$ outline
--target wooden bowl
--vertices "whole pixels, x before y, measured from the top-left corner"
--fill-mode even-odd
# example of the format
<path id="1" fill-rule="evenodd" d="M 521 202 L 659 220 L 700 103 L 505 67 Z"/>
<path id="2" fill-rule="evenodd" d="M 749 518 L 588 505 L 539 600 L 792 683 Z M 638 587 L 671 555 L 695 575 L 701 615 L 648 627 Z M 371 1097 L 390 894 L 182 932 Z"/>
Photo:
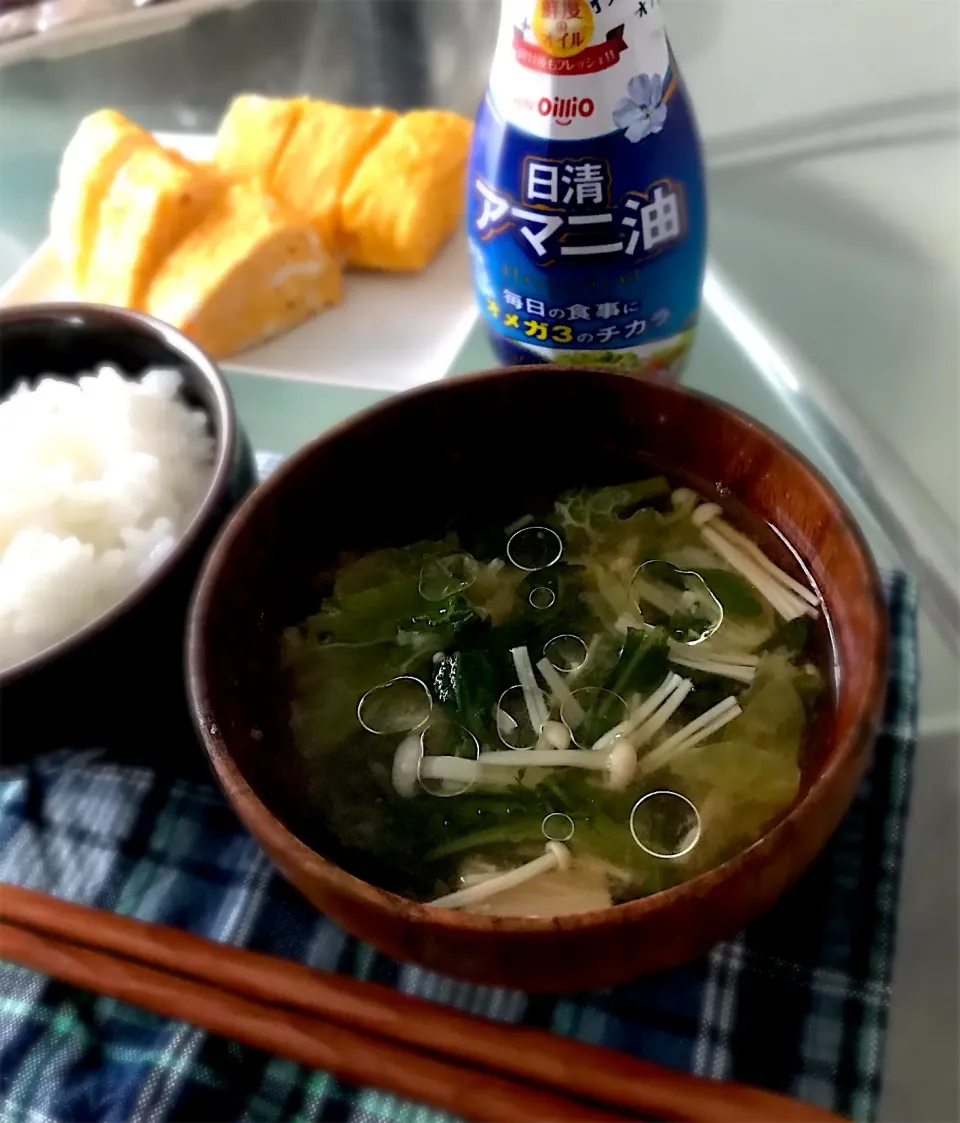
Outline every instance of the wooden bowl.
<path id="1" fill-rule="evenodd" d="M 350 931 L 388 953 L 468 980 L 533 990 L 560 991 L 607 985 L 693 958 L 770 906 L 813 860 L 841 819 L 857 790 L 881 714 L 887 670 L 886 612 L 879 578 L 860 534 L 835 492 L 807 462 L 770 431 L 725 404 L 679 388 L 605 371 L 539 366 L 504 369 L 432 385 L 389 400 L 327 432 L 293 457 L 239 509 L 207 560 L 194 601 L 188 635 L 188 675 L 196 722 L 214 771 L 238 814 L 281 869 L 308 899 Z M 821 720 L 807 784 L 795 804 L 760 840 L 727 862 L 674 889 L 604 910 L 552 919 L 489 917 L 431 908 L 385 892 L 349 874 L 301 840 L 317 836 L 286 726 L 286 706 L 277 669 L 280 630 L 304 617 L 317 601 L 310 580 L 342 550 L 404 544 L 437 531 L 450 510 L 524 510 L 524 492 L 552 495 L 565 487 L 631 479 L 649 472 L 652 465 L 708 494 L 720 492 L 735 524 L 747 508 L 772 528 L 762 544 L 780 565 L 814 582 L 822 594 L 835 660 L 834 696 Z"/>
<path id="2" fill-rule="evenodd" d="M 198 510 L 173 549 L 146 579 L 119 601 L 64 638 L 0 672 L 0 713 L 4 764 L 50 748 L 90 746 L 116 748 L 126 759 L 181 771 L 197 759 L 180 748 L 192 742 L 180 669 L 187 606 L 203 557 L 231 510 L 254 482 L 255 469 L 249 444 L 238 428 L 230 393 L 214 363 L 194 344 L 170 326 L 135 312 L 93 305 L 61 303 L 0 309 L 0 399 L 22 380 L 32 382 L 51 374 L 70 379 L 110 363 L 131 376 L 153 367 L 177 368 L 183 380 L 182 397 L 208 415 L 216 453 L 209 484 Z"/>

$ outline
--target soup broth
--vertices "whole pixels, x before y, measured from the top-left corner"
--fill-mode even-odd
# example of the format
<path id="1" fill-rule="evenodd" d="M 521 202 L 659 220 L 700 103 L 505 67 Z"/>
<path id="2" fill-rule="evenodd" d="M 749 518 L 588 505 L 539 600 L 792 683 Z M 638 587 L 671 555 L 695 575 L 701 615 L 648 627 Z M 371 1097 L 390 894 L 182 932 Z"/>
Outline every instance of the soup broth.
<path id="1" fill-rule="evenodd" d="M 814 592 L 775 566 L 754 543 L 725 520 L 720 507 L 658 476 L 626 484 L 564 493 L 548 506 L 437 539 L 343 558 L 318 611 L 283 635 L 283 665 L 290 692 L 290 725 L 309 785 L 308 798 L 337 863 L 382 888 L 443 907 L 507 915 L 550 916 L 610 906 L 679 884 L 753 842 L 792 803 L 800 788 L 804 745 L 826 669 L 812 635 L 820 604 Z"/>

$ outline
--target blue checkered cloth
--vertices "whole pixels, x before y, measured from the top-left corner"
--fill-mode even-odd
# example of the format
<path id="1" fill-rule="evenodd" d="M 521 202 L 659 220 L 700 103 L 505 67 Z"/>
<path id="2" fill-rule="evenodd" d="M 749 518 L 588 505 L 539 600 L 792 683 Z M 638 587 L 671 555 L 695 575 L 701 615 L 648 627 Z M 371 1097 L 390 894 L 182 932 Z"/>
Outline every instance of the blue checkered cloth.
<path id="1" fill-rule="evenodd" d="M 885 716 L 872 767 L 849 814 L 821 858 L 771 911 L 700 962 L 614 988 L 560 997 L 469 985 L 385 957 L 313 911 L 281 878 L 214 788 L 111 762 L 98 752 L 61 751 L 0 774 L 0 880 L 376 982 L 495 1019 L 535 1025 L 706 1076 L 734 1079 L 784 1092 L 864 1121 L 874 1118 L 881 1085 L 903 841 L 916 729 L 916 586 L 900 574 L 885 579 L 894 645 Z M 149 1123 L 164 1120 L 269 1122 L 347 1120 L 363 1123 L 432 1123 L 449 1117 L 372 1089 L 353 1087 L 326 1074 L 54 981 L 15 965 L 0 963 L 0 1120 L 4 1123 Z"/>

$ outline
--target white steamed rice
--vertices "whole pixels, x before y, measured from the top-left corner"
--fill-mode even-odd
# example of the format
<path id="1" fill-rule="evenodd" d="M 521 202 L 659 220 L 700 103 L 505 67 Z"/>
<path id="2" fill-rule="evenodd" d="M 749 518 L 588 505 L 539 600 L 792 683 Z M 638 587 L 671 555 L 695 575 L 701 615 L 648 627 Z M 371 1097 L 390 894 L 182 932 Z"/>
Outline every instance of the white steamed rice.
<path id="1" fill-rule="evenodd" d="M 126 379 L 117 370 L 105 366 L 74 381 L 45 376 L 32 389 L 23 383 L 0 403 L 0 671 L 64 638 L 123 598 L 168 555 L 200 503 L 211 477 L 214 446 L 203 411 L 191 410 L 178 396 L 182 377 L 174 370 L 154 369 L 135 379 Z"/>

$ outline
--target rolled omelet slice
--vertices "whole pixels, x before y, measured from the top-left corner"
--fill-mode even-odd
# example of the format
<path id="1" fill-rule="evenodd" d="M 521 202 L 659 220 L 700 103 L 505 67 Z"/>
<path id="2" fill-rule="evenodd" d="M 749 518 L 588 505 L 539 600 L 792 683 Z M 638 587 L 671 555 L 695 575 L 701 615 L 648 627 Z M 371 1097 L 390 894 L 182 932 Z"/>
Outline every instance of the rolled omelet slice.
<path id="1" fill-rule="evenodd" d="M 183 330 L 214 358 L 225 358 L 285 331 L 341 297 L 341 277 L 338 263 L 325 251 L 312 225 L 253 183 L 232 185 L 217 205 L 168 257 L 152 283 L 147 302 L 147 312 Z"/>
<path id="2" fill-rule="evenodd" d="M 154 149 L 156 145 L 151 135 L 113 109 L 104 109 L 89 115 L 82 120 L 62 155 L 57 186 L 50 214 L 50 237 L 71 286 L 78 294 L 82 292 L 97 230 L 101 203 L 116 175 L 133 152 L 141 148 Z"/>
<path id="3" fill-rule="evenodd" d="M 288 99 L 268 98 L 260 95 L 244 94 L 235 98 L 222 119 L 217 134 L 213 162 L 225 173 L 237 179 L 260 178 L 267 186 L 271 182 L 279 159 L 308 102 L 306 98 Z"/>
<path id="4" fill-rule="evenodd" d="M 355 108 L 322 101 L 311 101 L 306 105 L 279 158 L 270 186 L 291 208 L 309 218 L 324 244 L 333 253 L 339 252 L 343 241 L 340 219 L 341 198 L 361 161 L 398 118 L 398 113 L 380 108 Z"/>
<path id="5" fill-rule="evenodd" d="M 415 271 L 427 266 L 460 221 L 465 207 L 465 178 L 472 123 L 458 114 L 436 110 L 421 110 L 408 113 L 398 119 L 361 162 L 341 201 L 341 223 L 349 263 L 362 267 L 401 271 Z"/>
<path id="6" fill-rule="evenodd" d="M 99 206 L 97 228 L 80 294 L 86 300 L 143 310 L 148 287 L 162 262 L 207 212 L 227 187 L 224 178 L 154 144 L 135 149 L 115 174 Z"/>

